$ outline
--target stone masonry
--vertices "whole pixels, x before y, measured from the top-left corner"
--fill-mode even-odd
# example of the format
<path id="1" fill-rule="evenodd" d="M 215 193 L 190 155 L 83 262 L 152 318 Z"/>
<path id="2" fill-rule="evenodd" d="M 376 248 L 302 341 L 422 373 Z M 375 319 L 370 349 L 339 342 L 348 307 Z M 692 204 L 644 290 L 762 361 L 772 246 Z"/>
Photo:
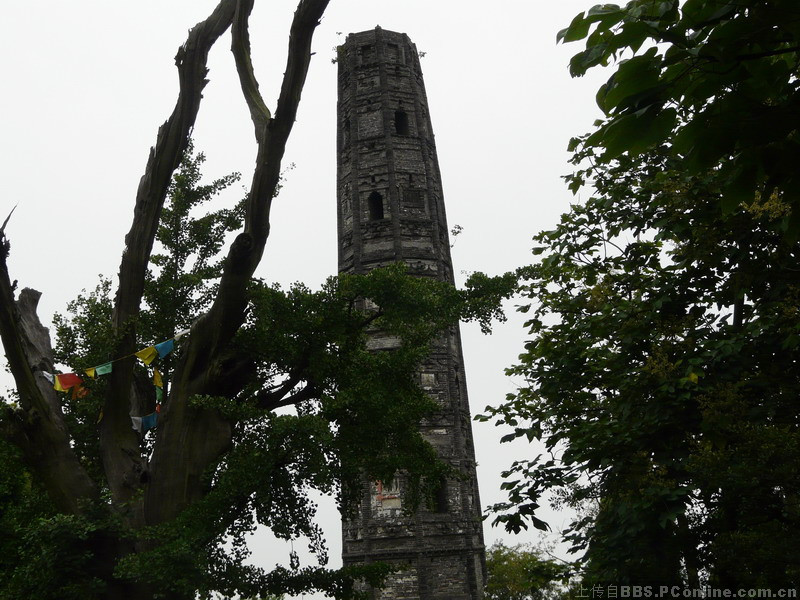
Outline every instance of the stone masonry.
<path id="1" fill-rule="evenodd" d="M 454 282 L 449 240 L 438 160 L 417 49 L 407 35 L 379 29 L 349 35 L 338 51 L 338 228 L 340 272 L 361 273 L 398 261 L 404 262 L 412 275 Z M 459 330 L 455 327 L 440 340 L 420 369 L 420 384 L 440 404 L 440 411 L 419 425 L 424 436 L 438 451 L 440 456 L 467 476 L 463 480 L 443 482 L 434 506 L 427 506 L 410 516 L 403 513 L 404 482 L 401 476 L 392 482 L 367 482 L 357 517 L 343 522 L 343 559 L 345 565 L 380 561 L 404 566 L 383 591 L 372 591 L 375 600 L 427 599 L 468 600 L 483 598 L 485 559 L 470 417 Z M 392 340 L 375 335 L 369 345 L 376 349 L 391 347 Z"/>

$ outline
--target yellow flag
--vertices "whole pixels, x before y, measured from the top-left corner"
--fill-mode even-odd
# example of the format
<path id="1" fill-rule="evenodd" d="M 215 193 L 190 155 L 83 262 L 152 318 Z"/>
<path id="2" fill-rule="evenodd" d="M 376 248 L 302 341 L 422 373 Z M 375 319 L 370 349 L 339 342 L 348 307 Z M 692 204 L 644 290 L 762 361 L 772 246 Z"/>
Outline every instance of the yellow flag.
<path id="1" fill-rule="evenodd" d="M 163 382 L 162 377 L 158 369 L 154 369 L 153 381 L 155 386 L 159 387 L 163 387 Z"/>
<path id="2" fill-rule="evenodd" d="M 96 370 L 94 367 L 90 368 L 85 369 L 85 373 L 91 378 L 95 378 L 96 374 Z"/>
<path id="3" fill-rule="evenodd" d="M 149 365 L 154 359 L 158 357 L 158 353 L 155 347 L 151 346 L 135 353 L 135 355 L 147 365 Z"/>

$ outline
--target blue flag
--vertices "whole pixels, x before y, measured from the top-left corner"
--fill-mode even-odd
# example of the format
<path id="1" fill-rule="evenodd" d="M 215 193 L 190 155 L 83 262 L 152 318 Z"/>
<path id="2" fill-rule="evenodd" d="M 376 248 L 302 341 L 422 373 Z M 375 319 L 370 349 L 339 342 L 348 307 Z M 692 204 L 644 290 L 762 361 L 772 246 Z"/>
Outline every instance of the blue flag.
<path id="1" fill-rule="evenodd" d="M 154 346 L 157 352 L 158 352 L 159 358 L 163 358 L 167 355 L 173 350 L 174 346 L 174 339 L 171 339 L 164 342 L 160 343 Z"/>
<path id="2" fill-rule="evenodd" d="M 143 432 L 155 427 L 157 423 L 158 414 L 155 412 L 148 415 L 141 417 L 142 429 Z"/>

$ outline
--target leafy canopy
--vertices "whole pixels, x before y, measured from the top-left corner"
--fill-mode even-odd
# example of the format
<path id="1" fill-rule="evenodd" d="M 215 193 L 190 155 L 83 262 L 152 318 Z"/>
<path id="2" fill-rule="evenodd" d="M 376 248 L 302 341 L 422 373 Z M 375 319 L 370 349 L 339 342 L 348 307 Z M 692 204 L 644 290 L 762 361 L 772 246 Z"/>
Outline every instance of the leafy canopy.
<path id="1" fill-rule="evenodd" d="M 701 575 L 716 584 L 777 587 L 797 583 L 795 536 L 800 522 L 797 500 L 800 429 L 796 400 L 800 387 L 795 366 L 800 356 L 800 277 L 798 249 L 775 226 L 786 210 L 781 198 L 758 198 L 725 215 L 718 210 L 720 172 L 688 176 L 666 150 L 654 149 L 635 158 L 621 157 L 612 165 L 592 169 L 597 195 L 565 214 L 557 229 L 537 235 L 539 262 L 525 270 L 531 340 L 510 375 L 525 377 L 527 385 L 484 416 L 515 428 L 510 437 L 544 441 L 546 453 L 531 460 L 519 460 L 505 474 L 509 500 L 494 507 L 499 522 L 516 532 L 528 522 L 546 527 L 535 515 L 545 496 L 577 509 L 579 516 L 567 534 L 575 552 L 583 552 L 587 580 L 606 583 L 697 584 Z"/>
<path id="2" fill-rule="evenodd" d="M 800 84 L 796 75 L 800 62 L 800 5 L 793 0 L 685 0 L 634 0 L 623 6 L 604 3 L 576 16 L 571 25 L 557 34 L 560 41 L 586 40 L 586 49 L 574 56 L 569 66 L 573 76 L 580 76 L 593 67 L 614 61 L 617 68 L 597 93 L 597 104 L 607 116 L 584 142 L 603 151 L 596 158 L 602 162 L 611 161 L 624 153 L 637 154 L 656 144 L 666 143 L 672 156 L 680 158 L 685 172 L 700 175 L 710 168 L 720 170 L 720 200 L 724 210 L 734 210 L 742 202 L 750 200 L 757 191 L 768 199 L 775 190 L 790 209 L 777 225 L 797 236 L 800 219 L 800 175 L 795 167 L 800 161 L 800 144 L 796 133 L 800 111 Z"/>
<path id="3" fill-rule="evenodd" d="M 530 545 L 505 546 L 502 542 L 497 542 L 487 549 L 487 582 L 484 592 L 487 600 L 553 600 L 565 597 L 571 573 L 571 565 L 541 555 L 545 552 Z"/>
<path id="4" fill-rule="evenodd" d="M 11 448 L 0 447 L 9 457 L 0 473 L 0 504 L 5 507 L 0 522 L 8 552 L 2 557 L 7 567 L 0 581 L 0 598 L 27 597 L 91 598 L 105 590 L 103 579 L 93 575 L 90 539 L 110 533 L 137 541 L 145 550 L 125 556 L 116 567 L 117 578 L 144 582 L 173 597 L 209 597 L 213 592 L 247 597 L 323 590 L 342 598 L 354 596 L 353 580 L 361 577 L 376 585 L 387 572 L 382 566 L 327 570 L 327 551 L 310 491 L 336 496 L 343 510 L 359 492 L 363 474 L 389 481 L 400 468 L 410 473 L 412 493 L 408 508 L 434 494 L 443 476 L 455 476 L 418 432 L 418 422 L 438 406 L 420 387 L 416 368 L 439 333 L 463 318 L 477 319 L 487 329 L 492 317 L 500 317 L 499 300 L 512 292 L 516 278 L 474 276 L 463 291 L 437 281 L 409 277 L 399 264 L 363 276 L 343 275 L 331 278 L 316 292 L 298 283 L 285 290 L 254 279 L 249 286 L 246 319 L 230 346 L 230 355 L 247 359 L 220 362 L 224 382 L 214 393 L 194 396 L 189 410 L 215 410 L 233 426 L 232 447 L 205 473 L 206 494 L 167 523 L 134 529 L 98 510 L 96 518 L 60 515 L 50 506 Z M 211 304 L 221 271 L 218 256 L 226 233 L 240 227 L 240 209 L 205 211 L 203 205 L 237 180 L 236 174 L 201 184 L 202 154 L 192 154 L 191 145 L 174 177 L 157 236 L 158 245 L 146 283 L 138 337 L 140 348 L 174 336 Z M 58 360 L 69 370 L 79 371 L 112 359 L 110 282 L 104 278 L 93 292 L 81 294 L 56 321 Z M 96 434 L 105 377 L 87 382 L 88 395 L 62 395 L 75 452 L 100 483 L 104 476 Z M 320 565 L 301 568 L 293 554 L 290 568 L 264 569 L 248 565 L 248 538 L 260 524 L 284 540 L 306 538 Z M 155 410 L 156 397 L 149 370 L 138 366 L 133 385 L 142 390 L 141 415 Z M 172 401 L 170 383 L 173 366 L 180 363 L 184 350 L 181 345 L 157 367 L 164 372 L 164 405 Z M 398 340 L 393 351 L 367 351 L 366 338 L 374 330 Z M 150 432 L 140 438 L 143 456 L 152 452 L 155 436 Z M 245 372 L 247 384 L 233 394 L 225 386 L 226 377 L 237 384 Z"/>
<path id="5" fill-rule="evenodd" d="M 591 134 L 571 140 L 576 171 L 566 179 L 574 192 L 591 183 L 595 192 L 585 203 L 572 206 L 555 229 L 536 235 L 538 262 L 523 270 L 531 339 L 510 374 L 526 378 L 527 385 L 482 416 L 515 428 L 507 437 L 543 441 L 544 454 L 516 462 L 504 473 L 509 500 L 494 507 L 498 521 L 514 532 L 528 526 L 548 527 L 537 515 L 544 498 L 579 514 L 565 536 L 582 556 L 584 581 L 592 584 L 711 585 L 722 587 L 795 587 L 800 577 L 795 539 L 800 525 L 798 474 L 800 444 L 797 365 L 800 342 L 800 259 L 796 242 L 798 206 L 796 130 L 800 9 L 795 2 L 689 0 L 682 2 L 635 0 L 622 7 L 606 3 L 579 15 L 558 37 L 565 42 L 586 39 L 586 47 L 569 65 L 574 76 L 614 59 L 617 68 L 596 97 L 606 116 Z"/>

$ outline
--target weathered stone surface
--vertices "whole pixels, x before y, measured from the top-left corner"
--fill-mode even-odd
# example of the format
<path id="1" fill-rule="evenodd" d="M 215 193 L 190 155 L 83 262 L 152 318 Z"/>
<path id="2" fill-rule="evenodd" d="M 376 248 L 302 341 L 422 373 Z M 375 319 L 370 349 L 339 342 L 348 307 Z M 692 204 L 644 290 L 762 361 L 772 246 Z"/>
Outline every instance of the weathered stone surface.
<path id="1" fill-rule="evenodd" d="M 414 276 L 432 277 L 453 283 L 453 273 L 439 167 L 417 50 L 406 35 L 378 29 L 349 35 L 339 54 L 338 155 L 338 203 L 339 271 L 361 273 L 399 261 L 405 262 Z M 345 565 L 381 561 L 403 566 L 382 591 L 373 591 L 373 598 L 388 600 L 419 599 L 473 600 L 482 598 L 485 578 L 485 560 L 470 419 L 459 332 L 455 327 L 433 345 L 433 352 L 420 368 L 420 385 L 439 403 L 441 411 L 420 423 L 420 430 L 441 456 L 467 476 L 462 480 L 444 482 L 434 507 L 424 507 L 411 517 L 403 513 L 404 482 L 402 476 L 390 483 L 366 482 L 358 516 L 343 523 L 343 557 Z M 376 330 L 368 346 L 374 349 L 392 348 L 397 341 Z"/>

